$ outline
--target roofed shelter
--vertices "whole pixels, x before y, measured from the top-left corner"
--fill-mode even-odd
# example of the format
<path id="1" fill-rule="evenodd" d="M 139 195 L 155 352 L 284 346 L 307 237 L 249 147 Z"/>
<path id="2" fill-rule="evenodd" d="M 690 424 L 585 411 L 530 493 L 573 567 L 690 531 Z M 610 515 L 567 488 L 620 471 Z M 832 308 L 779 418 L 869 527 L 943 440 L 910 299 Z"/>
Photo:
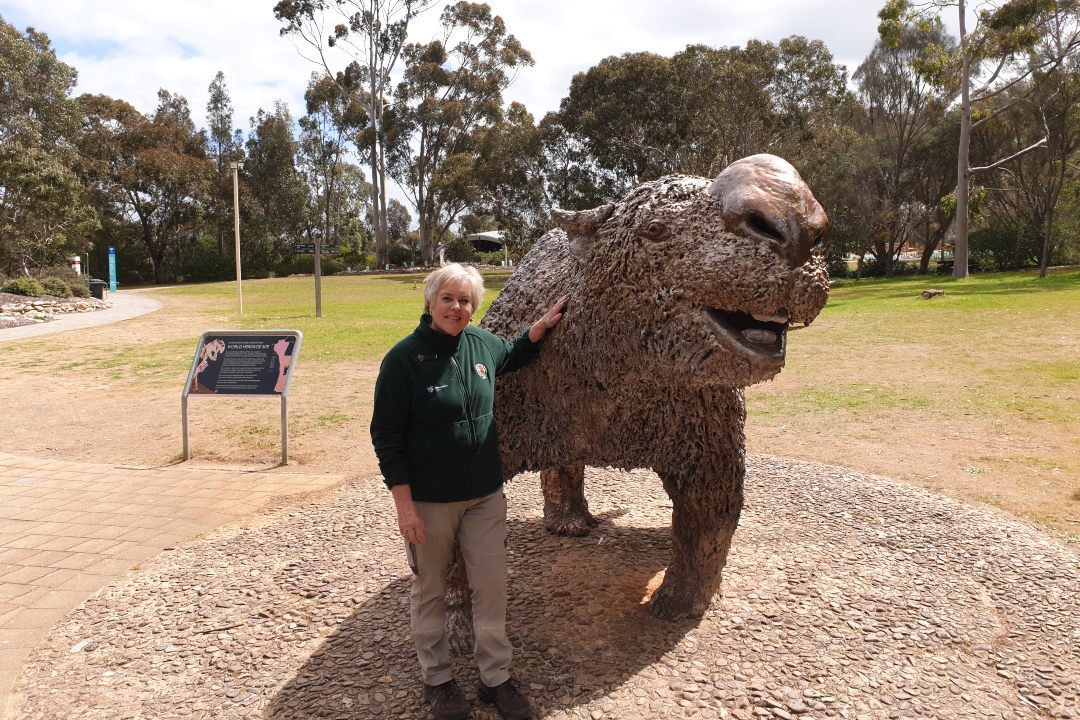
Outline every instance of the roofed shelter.
<path id="1" fill-rule="evenodd" d="M 482 232 L 469 234 L 465 236 L 465 240 L 475 248 L 478 252 L 491 252 L 503 249 L 504 244 L 502 231 L 496 230 L 491 230 Z"/>

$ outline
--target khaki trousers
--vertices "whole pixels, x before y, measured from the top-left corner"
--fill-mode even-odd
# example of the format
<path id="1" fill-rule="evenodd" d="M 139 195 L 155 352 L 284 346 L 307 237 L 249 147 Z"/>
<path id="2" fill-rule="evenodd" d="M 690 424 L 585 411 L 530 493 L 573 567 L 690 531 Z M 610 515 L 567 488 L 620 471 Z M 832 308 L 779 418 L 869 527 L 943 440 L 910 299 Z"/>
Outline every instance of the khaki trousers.
<path id="1" fill-rule="evenodd" d="M 474 656 L 483 684 L 493 687 L 509 680 L 513 650 L 506 633 L 506 498 L 501 487 L 493 493 L 475 500 L 446 503 L 415 502 L 416 507 L 425 525 L 425 544 L 405 544 L 410 566 L 413 570 L 411 590 L 411 625 L 423 682 L 429 685 L 437 685 L 453 679 L 446 627 L 446 579 L 455 539 L 459 541 L 472 595 L 474 638 Z"/>

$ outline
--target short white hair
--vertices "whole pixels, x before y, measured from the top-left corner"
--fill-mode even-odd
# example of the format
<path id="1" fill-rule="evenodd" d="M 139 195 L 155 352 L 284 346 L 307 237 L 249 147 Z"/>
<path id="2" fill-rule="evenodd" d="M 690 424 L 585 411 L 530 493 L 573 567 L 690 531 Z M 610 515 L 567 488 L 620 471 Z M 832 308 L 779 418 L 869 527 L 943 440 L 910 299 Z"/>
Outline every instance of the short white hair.
<path id="1" fill-rule="evenodd" d="M 463 280 L 467 282 L 469 287 L 469 297 L 472 302 L 474 313 L 480 306 L 484 293 L 484 280 L 480 273 L 475 267 L 458 263 L 449 263 L 431 273 L 424 279 L 424 313 L 430 313 L 432 303 L 439 291 L 446 282 L 453 280 Z"/>

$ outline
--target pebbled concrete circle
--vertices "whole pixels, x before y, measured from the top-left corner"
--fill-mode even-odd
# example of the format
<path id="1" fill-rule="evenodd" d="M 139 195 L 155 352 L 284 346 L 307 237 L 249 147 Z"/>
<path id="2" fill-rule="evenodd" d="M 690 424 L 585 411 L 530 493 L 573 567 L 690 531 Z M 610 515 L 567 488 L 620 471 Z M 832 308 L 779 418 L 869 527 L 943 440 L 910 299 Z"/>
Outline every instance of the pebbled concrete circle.
<path id="1" fill-rule="evenodd" d="M 748 457 L 747 502 L 724 576 L 723 591 L 703 618 L 668 623 L 651 618 L 640 602 L 668 562 L 670 503 L 652 472 L 588 469 L 586 480 L 592 509 L 604 522 L 587 538 L 554 537 L 544 532 L 538 479 L 523 475 L 510 484 L 510 633 L 516 649 L 515 670 L 541 718 L 951 718 L 1079 717 L 1080 706 L 1080 557 L 1027 525 L 880 477 L 786 459 Z M 375 478 L 347 485 L 307 504 L 278 509 L 162 555 L 92 598 L 53 629 L 33 653 L 18 684 L 19 718 L 203 717 L 208 718 L 426 718 L 407 621 L 408 573 L 387 492 Z M 458 680 L 474 702 L 476 675 L 469 656 L 455 659 Z M 494 710 L 473 702 L 474 718 L 495 720 Z"/>

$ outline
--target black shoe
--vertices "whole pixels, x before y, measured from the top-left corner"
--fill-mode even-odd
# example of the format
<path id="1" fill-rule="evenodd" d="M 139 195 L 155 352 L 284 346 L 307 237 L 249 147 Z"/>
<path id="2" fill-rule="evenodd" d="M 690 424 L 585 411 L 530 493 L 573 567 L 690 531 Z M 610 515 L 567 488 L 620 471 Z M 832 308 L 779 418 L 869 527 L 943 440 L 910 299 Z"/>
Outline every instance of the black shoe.
<path id="1" fill-rule="evenodd" d="M 517 680 L 511 678 L 496 687 L 488 687 L 480 680 L 478 687 L 478 699 L 486 703 L 495 705 L 503 720 L 529 720 L 532 716 L 532 710 L 528 699 L 522 694 Z"/>
<path id="2" fill-rule="evenodd" d="M 424 683 L 424 695 L 436 720 L 468 720 L 471 716 L 468 705 L 462 692 L 453 679 L 444 683 L 432 686 Z"/>

